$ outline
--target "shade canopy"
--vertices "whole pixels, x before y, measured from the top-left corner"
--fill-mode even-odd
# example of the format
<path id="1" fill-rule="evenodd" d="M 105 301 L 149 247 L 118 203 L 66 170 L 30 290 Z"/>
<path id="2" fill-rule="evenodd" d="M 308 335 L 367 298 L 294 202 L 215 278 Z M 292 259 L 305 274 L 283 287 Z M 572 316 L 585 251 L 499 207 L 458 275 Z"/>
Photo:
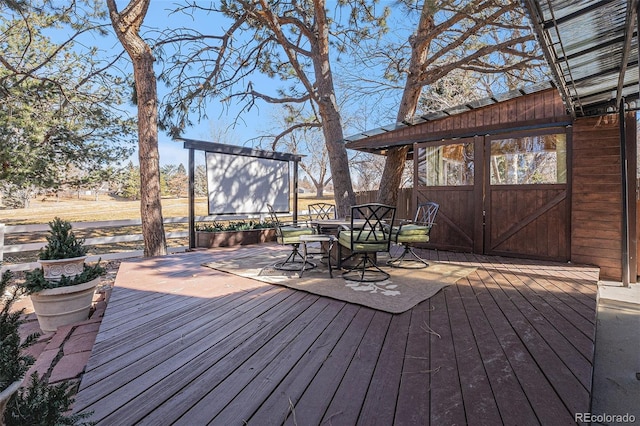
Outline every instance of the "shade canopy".
<path id="1" fill-rule="evenodd" d="M 608 1 L 584 0 L 578 1 L 556 0 L 523 0 L 528 12 L 537 37 L 569 113 L 574 116 L 596 115 L 617 110 L 621 99 L 634 100 L 638 98 L 638 50 L 636 17 L 638 0 L 620 0 Z"/>

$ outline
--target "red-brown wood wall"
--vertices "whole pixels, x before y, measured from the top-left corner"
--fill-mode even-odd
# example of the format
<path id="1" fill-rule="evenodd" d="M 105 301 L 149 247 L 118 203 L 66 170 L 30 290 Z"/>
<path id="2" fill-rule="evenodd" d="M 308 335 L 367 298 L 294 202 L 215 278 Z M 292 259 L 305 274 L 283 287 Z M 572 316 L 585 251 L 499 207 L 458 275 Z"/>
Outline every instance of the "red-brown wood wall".
<path id="1" fill-rule="evenodd" d="M 570 246 L 571 262 L 595 265 L 601 267 L 601 279 L 620 280 L 622 275 L 622 190 L 620 151 L 620 129 L 617 113 L 609 116 L 581 118 L 573 121 L 571 152 L 570 224 L 571 228 Z M 530 129 L 571 123 L 557 90 L 552 89 L 527 95 L 449 117 L 401 128 L 348 143 L 347 148 L 369 151 L 383 150 L 389 146 L 436 142 L 447 139 L 508 132 L 514 130 Z M 635 202 L 636 180 L 636 129 L 635 114 L 630 114 L 627 119 L 627 149 L 629 156 L 629 168 L 631 235 L 630 252 L 632 256 L 631 277 L 634 282 L 640 263 L 637 259 L 637 242 L 636 227 L 637 207 Z M 416 191 L 417 196 L 431 189 L 425 187 Z"/>
<path id="2" fill-rule="evenodd" d="M 348 143 L 347 148 L 354 149 L 373 150 L 395 144 L 403 145 L 429 140 L 446 139 L 466 136 L 481 135 L 498 132 L 510 128 L 527 126 L 546 125 L 553 123 L 565 123 L 569 121 L 563 102 L 555 89 L 543 91 L 512 99 L 441 119 L 401 128 Z"/>
<path id="3" fill-rule="evenodd" d="M 581 264 L 593 264 L 599 266 L 601 271 L 600 275 L 602 279 L 620 280 L 622 276 L 622 176 L 620 149 L 620 125 L 617 113 L 606 116 L 576 119 L 573 129 L 573 149 L 572 164 L 573 174 L 571 220 L 572 224 L 571 239 L 572 261 Z M 635 189 L 636 182 L 636 172 L 635 149 L 631 149 L 629 162 L 630 186 Z M 635 147 L 635 115 L 627 119 L 628 135 L 632 137 L 631 148 Z M 636 211 L 635 196 L 631 196 L 630 203 L 632 224 L 635 224 Z M 631 232 L 633 260 L 635 258 L 635 243 L 636 235 L 635 226 L 631 226 Z M 634 261 L 631 277 L 635 277 L 637 266 Z M 635 195 L 635 190 L 630 191 Z"/>

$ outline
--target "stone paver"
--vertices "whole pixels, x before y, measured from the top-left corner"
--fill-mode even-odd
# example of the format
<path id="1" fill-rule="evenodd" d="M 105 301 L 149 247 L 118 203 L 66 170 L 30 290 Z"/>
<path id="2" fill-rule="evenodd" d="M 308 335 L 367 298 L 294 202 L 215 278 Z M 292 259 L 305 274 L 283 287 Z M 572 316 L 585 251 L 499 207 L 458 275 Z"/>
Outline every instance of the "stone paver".
<path id="1" fill-rule="evenodd" d="M 69 355 L 81 352 L 91 352 L 93 345 L 95 341 L 97 332 L 95 333 L 83 333 L 79 334 L 74 331 L 67 341 L 64 344 L 62 348 L 63 350 L 63 358 Z"/>
<path id="2" fill-rule="evenodd" d="M 46 375 L 51 367 L 58 356 L 59 348 L 55 348 L 53 349 L 49 349 L 42 352 L 25 376 L 23 383 L 27 382 L 29 377 L 36 371 L 41 378 Z"/>
<path id="3" fill-rule="evenodd" d="M 53 368 L 49 380 L 50 383 L 54 383 L 66 380 L 79 379 L 84 370 L 91 353 L 90 349 L 89 351 L 67 354 L 60 358 Z"/>
<path id="4" fill-rule="evenodd" d="M 38 372 L 40 377 L 47 376 L 50 384 L 66 380 L 79 380 L 86 366 L 106 308 L 108 297 L 105 293 L 110 293 L 110 287 L 94 296 L 94 307 L 89 319 L 77 324 L 61 327 L 55 332 L 43 333 L 40 329 L 35 315 L 30 308 L 30 299 L 26 298 L 18 308 L 27 306 L 25 322 L 19 330 L 23 338 L 35 332 L 41 333 L 37 343 L 28 348 L 27 352 L 36 358 L 36 362 L 32 365 L 25 378 L 24 385 L 29 380 L 29 376 L 34 372 Z"/>

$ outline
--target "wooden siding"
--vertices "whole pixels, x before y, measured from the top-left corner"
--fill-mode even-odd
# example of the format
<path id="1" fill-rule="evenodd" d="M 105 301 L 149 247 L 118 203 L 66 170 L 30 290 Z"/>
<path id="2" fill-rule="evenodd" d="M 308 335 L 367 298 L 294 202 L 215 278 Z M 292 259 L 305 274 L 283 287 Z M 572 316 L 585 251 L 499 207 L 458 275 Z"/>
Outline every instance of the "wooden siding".
<path id="1" fill-rule="evenodd" d="M 122 263 L 73 409 L 77 412 L 93 411 L 91 419 L 100 425 L 131 424 L 239 425 L 318 424 L 441 425 L 460 424 L 575 425 L 574 413 L 589 412 L 595 329 L 597 268 L 438 251 L 421 252 L 427 259 L 476 266 L 478 270 L 406 312 L 395 315 L 275 285 L 270 285 L 203 267 L 201 263 L 268 250 L 276 257 L 287 255 L 280 246 L 266 246 L 200 251 Z M 343 285 L 342 278 L 335 278 L 336 285 Z"/>
<path id="2" fill-rule="evenodd" d="M 361 149 L 367 151 L 395 145 L 404 145 L 423 141 L 453 138 L 458 137 L 472 137 L 476 135 L 501 132 L 508 128 L 539 126 L 555 123 L 569 124 L 572 120 L 566 113 L 566 109 L 556 89 L 547 90 L 501 102 L 448 117 L 401 128 L 393 131 L 372 136 L 348 143 L 347 147 L 351 149 Z"/>
<path id="3" fill-rule="evenodd" d="M 576 263 L 599 265 L 602 278 L 621 280 L 622 198 L 620 144 L 618 116 L 614 114 L 601 117 L 577 119 L 573 128 L 573 146 L 572 167 L 573 171 L 572 206 L 571 260 Z"/>

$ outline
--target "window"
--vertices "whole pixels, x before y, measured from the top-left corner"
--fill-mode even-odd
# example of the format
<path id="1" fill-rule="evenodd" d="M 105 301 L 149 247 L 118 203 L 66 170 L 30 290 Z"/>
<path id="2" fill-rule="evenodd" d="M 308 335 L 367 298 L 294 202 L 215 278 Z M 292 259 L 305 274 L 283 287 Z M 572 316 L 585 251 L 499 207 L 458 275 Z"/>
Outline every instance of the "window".
<path id="1" fill-rule="evenodd" d="M 460 143 L 455 144 L 418 148 L 418 184 L 422 186 L 454 186 L 473 185 L 474 181 L 474 147 L 473 143 Z"/>
<path id="2" fill-rule="evenodd" d="M 567 181 L 566 134 L 549 134 L 544 135 L 494 140 L 491 141 L 491 156 L 490 160 L 491 180 L 492 185 L 558 184 Z"/>

